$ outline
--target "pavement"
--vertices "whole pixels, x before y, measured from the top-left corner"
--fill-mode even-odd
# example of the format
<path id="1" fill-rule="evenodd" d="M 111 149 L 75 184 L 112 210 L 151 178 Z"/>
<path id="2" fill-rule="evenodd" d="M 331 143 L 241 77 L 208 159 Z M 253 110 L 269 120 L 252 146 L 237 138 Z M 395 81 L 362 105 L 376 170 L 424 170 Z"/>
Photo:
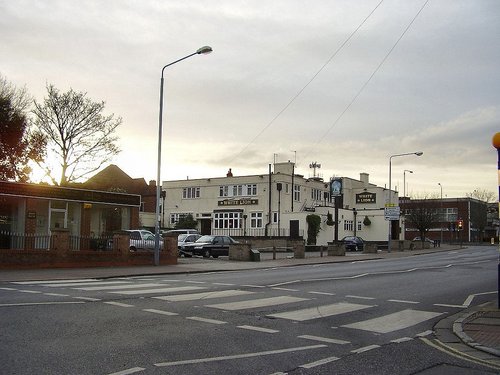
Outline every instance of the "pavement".
<path id="1" fill-rule="evenodd" d="M 422 250 L 388 252 L 379 250 L 377 254 L 346 253 L 346 256 L 329 256 L 318 253 L 306 253 L 305 259 L 294 259 L 292 253 L 278 253 L 274 256 L 270 253 L 262 253 L 260 262 L 231 261 L 222 258 L 216 259 L 194 258 L 179 258 L 178 264 L 161 266 L 100 267 L 88 268 L 27 269 L 19 270 L 0 270 L 0 282 L 17 281 L 83 279 L 103 279 L 121 277 L 152 275 L 179 274 L 234 271 L 280 267 L 290 267 L 304 265 L 348 262 L 407 257 L 442 251 L 460 250 L 457 246 L 444 245 L 440 247 Z M 476 362 L 500 371 L 500 312 L 497 299 L 484 304 L 465 309 L 438 322 L 434 328 L 436 340 L 426 340 L 431 345 L 450 354 Z"/>

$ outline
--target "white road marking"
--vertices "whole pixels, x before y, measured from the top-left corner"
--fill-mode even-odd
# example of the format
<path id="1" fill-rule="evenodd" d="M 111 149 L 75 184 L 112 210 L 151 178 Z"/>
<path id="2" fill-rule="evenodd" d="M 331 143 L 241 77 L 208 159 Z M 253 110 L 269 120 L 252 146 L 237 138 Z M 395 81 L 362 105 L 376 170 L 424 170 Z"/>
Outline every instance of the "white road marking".
<path id="1" fill-rule="evenodd" d="M 133 367 L 135 368 L 132 368 L 108 374 L 109 375 L 126 375 L 133 374 L 139 372 L 141 372 L 145 370 L 145 368 L 137 367 Z"/>
<path id="2" fill-rule="evenodd" d="M 416 335 L 418 337 L 423 337 L 433 334 L 433 331 L 432 330 L 429 330 L 422 332 Z"/>
<path id="3" fill-rule="evenodd" d="M 272 334 L 281 332 L 278 330 L 270 329 L 261 327 L 253 326 L 243 325 L 241 326 L 236 326 L 239 328 L 243 329 L 256 331 L 266 333 L 270 333 Z"/>
<path id="4" fill-rule="evenodd" d="M 403 337 L 401 338 L 392 340 L 389 342 L 396 343 L 401 343 L 409 341 L 412 341 L 413 339 L 414 338 L 407 337 Z"/>
<path id="5" fill-rule="evenodd" d="M 290 284 L 292 284 L 302 281 L 300 280 L 295 280 L 291 281 L 285 282 L 269 285 L 267 286 L 272 288 L 274 287 L 277 287 Z"/>
<path id="6" fill-rule="evenodd" d="M 14 284 L 27 285 L 46 284 L 50 284 L 71 283 L 79 283 L 84 282 L 97 281 L 97 279 L 70 279 L 68 280 L 62 280 L 42 281 L 31 281 L 15 282 L 11 282 Z"/>
<path id="7" fill-rule="evenodd" d="M 242 287 L 258 288 L 266 288 L 266 286 L 254 285 L 242 285 Z"/>
<path id="8" fill-rule="evenodd" d="M 233 286 L 236 284 L 226 283 L 212 283 L 213 285 L 226 286 Z"/>
<path id="9" fill-rule="evenodd" d="M 228 297 L 235 296 L 253 294 L 256 292 L 237 290 L 226 290 L 224 291 L 217 291 L 196 293 L 179 295 L 163 296 L 153 297 L 151 298 L 174 302 L 183 301 L 187 301 L 207 299 Z"/>
<path id="10" fill-rule="evenodd" d="M 4 290 L 13 291 L 19 290 L 18 289 L 7 287 L 1 287 L 0 290 Z"/>
<path id="11" fill-rule="evenodd" d="M 466 308 L 469 306 L 463 305 L 459 305 L 443 304 L 434 304 L 434 306 L 444 307 L 459 308 Z"/>
<path id="12" fill-rule="evenodd" d="M 183 291 L 196 290 L 207 289 L 203 287 L 189 286 L 187 287 L 172 287 L 158 288 L 142 290 L 126 290 L 114 292 L 108 292 L 110 293 L 117 294 L 130 295 L 149 294 L 160 293 L 179 292 Z"/>
<path id="13" fill-rule="evenodd" d="M 300 290 L 287 288 L 276 287 L 271 288 L 274 290 L 288 291 L 293 292 L 297 292 Z"/>
<path id="14" fill-rule="evenodd" d="M 51 287 L 73 287 L 80 286 L 103 285 L 124 284 L 130 284 L 130 282 L 124 281 L 96 281 L 92 282 L 86 282 L 78 283 L 74 282 L 56 283 L 52 283 L 42 284 L 42 286 Z"/>
<path id="15" fill-rule="evenodd" d="M 373 300 L 376 298 L 372 297 L 359 296 L 353 295 L 347 295 L 344 297 L 349 298 L 358 299 L 369 300 Z"/>
<path id="16" fill-rule="evenodd" d="M 283 304 L 305 301 L 309 299 L 303 298 L 294 297 L 286 296 L 279 296 L 276 297 L 257 299 L 245 301 L 226 303 L 217 304 L 211 305 L 206 305 L 206 307 L 216 308 L 230 311 L 248 309 L 269 306 L 273 306 Z"/>
<path id="17" fill-rule="evenodd" d="M 217 320 L 205 318 L 199 317 L 192 316 L 194 317 L 186 317 L 186 319 L 202 322 L 207 323 L 221 325 L 221 324 L 225 324 L 228 322 Z"/>
<path id="18" fill-rule="evenodd" d="M 63 297 L 67 297 L 70 295 L 65 294 L 55 293 L 44 293 L 44 295 L 51 296 L 58 296 Z"/>
<path id="19" fill-rule="evenodd" d="M 94 286 L 84 287 L 72 288 L 72 289 L 88 291 L 99 291 L 110 290 L 131 289 L 146 288 L 157 287 L 161 286 L 164 287 L 168 286 L 164 284 L 152 283 L 147 283 L 145 284 L 139 284 L 121 285 L 123 284 L 118 285 L 114 285 Z"/>
<path id="20" fill-rule="evenodd" d="M 381 347 L 378 345 L 371 345 L 364 347 L 354 350 L 351 351 L 351 353 L 355 353 L 358 354 L 375 349 Z"/>
<path id="21" fill-rule="evenodd" d="M 128 307 L 134 307 L 134 305 L 127 304 L 118 302 L 110 301 L 106 302 L 103 302 L 103 303 L 115 306 L 124 307 L 130 308 Z"/>
<path id="22" fill-rule="evenodd" d="M 25 290 L 18 290 L 19 292 L 26 293 L 36 294 L 40 294 L 43 292 L 39 291 Z"/>
<path id="23" fill-rule="evenodd" d="M 206 284 L 206 282 L 200 281 L 186 281 L 186 283 L 199 284 Z"/>
<path id="24" fill-rule="evenodd" d="M 173 316 L 179 315 L 180 314 L 161 310 L 154 309 L 143 309 L 143 311 L 148 312 L 154 313 L 162 315 Z"/>
<path id="25" fill-rule="evenodd" d="M 300 338 L 317 341 L 329 343 L 334 344 L 343 345 L 348 344 L 351 342 L 342 340 L 329 338 L 315 336 L 307 335 L 302 335 L 297 337 Z"/>
<path id="26" fill-rule="evenodd" d="M 380 333 L 387 333 L 406 328 L 436 317 L 443 314 L 434 312 L 422 311 L 408 309 L 402 311 L 376 318 L 341 326 L 344 327 Z"/>
<path id="27" fill-rule="evenodd" d="M 419 302 L 403 300 L 391 299 L 389 299 L 388 302 L 404 303 L 407 304 L 419 304 Z"/>
<path id="28" fill-rule="evenodd" d="M 330 296 L 334 296 L 335 294 L 336 293 L 321 292 L 311 291 L 307 293 L 313 294 L 324 295 Z"/>
<path id="29" fill-rule="evenodd" d="M 320 306 L 282 313 L 272 314 L 268 316 L 273 317 L 286 319 L 298 321 L 303 321 L 337 315 L 355 311 L 370 308 L 375 306 L 371 305 L 365 305 L 346 303 L 341 302 L 333 304 Z"/>
<path id="30" fill-rule="evenodd" d="M 0 307 L 4 307 L 21 306 L 26 306 L 45 305 L 51 305 L 70 304 L 82 304 L 86 302 L 76 301 L 68 301 L 66 302 L 60 301 L 58 302 L 42 302 L 22 303 L 2 304 L 0 304 Z"/>
<path id="31" fill-rule="evenodd" d="M 76 299 L 80 299 L 82 300 L 94 302 L 99 301 L 101 301 L 101 299 L 94 298 L 88 297 L 72 297 Z"/>
<path id="32" fill-rule="evenodd" d="M 239 354 L 226 356 L 222 356 L 209 358 L 204 358 L 188 360 L 169 362 L 156 363 L 155 366 L 160 367 L 174 366 L 192 364 L 196 364 L 212 362 L 228 360 L 249 358 L 256 357 L 294 352 L 310 350 L 327 347 L 325 345 L 312 345 L 314 346 L 297 347 L 293 348 L 281 349 L 259 352 Z"/>
<path id="33" fill-rule="evenodd" d="M 301 368 L 309 369 L 312 368 L 326 364 L 332 362 L 339 360 L 341 358 L 335 357 L 327 357 L 329 358 L 324 358 L 324 359 L 313 362 L 299 366 Z"/>
<path id="34" fill-rule="evenodd" d="M 473 294 L 468 296 L 463 305 L 466 307 L 469 307 L 473 300 L 476 296 L 492 294 L 496 294 L 499 293 L 496 291 L 492 291 L 494 292 L 489 292 L 479 293 Z"/>

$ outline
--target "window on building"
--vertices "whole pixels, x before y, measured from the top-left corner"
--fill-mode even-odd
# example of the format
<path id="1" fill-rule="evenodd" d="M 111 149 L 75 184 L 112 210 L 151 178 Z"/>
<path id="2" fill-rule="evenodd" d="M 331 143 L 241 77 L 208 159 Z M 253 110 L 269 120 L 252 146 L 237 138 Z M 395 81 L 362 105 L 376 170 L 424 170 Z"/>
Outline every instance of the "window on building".
<path id="1" fill-rule="evenodd" d="M 170 224 L 173 225 L 174 225 L 179 222 L 180 219 L 184 218 L 189 215 L 192 215 L 192 213 L 171 213 L 170 216 Z"/>
<path id="2" fill-rule="evenodd" d="M 215 212 L 214 215 L 214 229 L 236 229 L 242 227 L 242 216 L 241 212 Z"/>
<path id="3" fill-rule="evenodd" d="M 220 186 L 219 197 L 228 197 L 229 195 L 229 186 L 225 185 L 227 186 Z"/>
<path id="4" fill-rule="evenodd" d="M 287 184 L 289 183 L 285 184 L 285 193 L 287 193 L 288 195 L 289 191 L 289 184 Z"/>
<path id="5" fill-rule="evenodd" d="M 279 213 L 277 212 L 273 212 L 272 215 L 272 222 L 276 224 L 277 223 L 279 222 Z"/>
<path id="6" fill-rule="evenodd" d="M 317 189 L 313 188 L 311 190 L 311 199 L 315 201 L 321 201 L 323 197 L 323 193 L 322 190 Z"/>
<path id="7" fill-rule="evenodd" d="M 362 229 L 362 221 L 358 221 L 357 224 L 357 231 L 361 231 Z"/>
<path id="8" fill-rule="evenodd" d="M 257 184 L 248 184 L 247 187 L 247 195 L 252 196 L 256 196 L 257 194 Z"/>
<path id="9" fill-rule="evenodd" d="M 354 229 L 354 221 L 352 220 L 344 220 L 344 231 L 353 231 Z"/>
<path id="10" fill-rule="evenodd" d="M 251 212 L 251 216 L 250 224 L 251 228 L 262 228 L 263 226 L 263 213 L 261 212 Z"/>
<path id="11" fill-rule="evenodd" d="M 296 201 L 300 201 L 301 199 L 301 190 L 299 185 L 294 185 L 294 200 Z"/>
<path id="12" fill-rule="evenodd" d="M 191 199 L 200 198 L 200 187 L 186 187 L 188 188 L 183 188 L 183 199 Z"/>

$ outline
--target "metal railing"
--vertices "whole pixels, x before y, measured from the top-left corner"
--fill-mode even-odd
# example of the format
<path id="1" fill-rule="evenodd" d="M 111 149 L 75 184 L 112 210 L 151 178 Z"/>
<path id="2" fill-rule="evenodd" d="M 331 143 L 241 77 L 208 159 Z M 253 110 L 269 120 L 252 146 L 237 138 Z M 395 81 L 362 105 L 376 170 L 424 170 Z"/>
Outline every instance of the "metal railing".
<path id="1" fill-rule="evenodd" d="M 75 251 L 89 251 L 87 250 L 96 251 L 111 251 L 113 248 L 113 237 L 110 235 L 94 236 L 96 235 L 70 235 L 70 250 Z"/>
<path id="2" fill-rule="evenodd" d="M 43 250 L 47 250 L 51 248 L 51 235 L 47 233 L 19 233 L 7 231 L 0 231 L 0 249 L 26 250 L 27 249 Z"/>

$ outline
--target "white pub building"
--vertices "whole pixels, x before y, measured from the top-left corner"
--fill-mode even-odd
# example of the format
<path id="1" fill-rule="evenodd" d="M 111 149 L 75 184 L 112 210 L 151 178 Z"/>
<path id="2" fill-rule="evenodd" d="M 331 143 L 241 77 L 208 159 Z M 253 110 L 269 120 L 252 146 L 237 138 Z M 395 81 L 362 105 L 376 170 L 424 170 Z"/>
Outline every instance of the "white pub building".
<path id="1" fill-rule="evenodd" d="M 233 176 L 231 168 L 225 177 L 216 177 L 170 181 L 164 181 L 162 187 L 165 192 L 162 222 L 164 227 L 173 227 L 180 218 L 190 214 L 198 223 L 198 230 L 203 234 L 222 234 L 237 237 L 245 236 L 268 237 L 286 236 L 307 238 L 307 224 L 306 217 L 312 213 L 321 217 L 321 229 L 318 235 L 317 245 L 325 245 L 329 242 L 348 236 L 357 235 L 368 241 L 387 241 L 388 225 L 384 218 L 384 206 L 388 197 L 388 190 L 369 183 L 369 175 L 361 172 L 360 181 L 345 177 L 325 181 L 318 177 L 308 178 L 296 173 L 294 163 L 289 162 L 270 164 L 267 173 L 244 176 Z"/>

